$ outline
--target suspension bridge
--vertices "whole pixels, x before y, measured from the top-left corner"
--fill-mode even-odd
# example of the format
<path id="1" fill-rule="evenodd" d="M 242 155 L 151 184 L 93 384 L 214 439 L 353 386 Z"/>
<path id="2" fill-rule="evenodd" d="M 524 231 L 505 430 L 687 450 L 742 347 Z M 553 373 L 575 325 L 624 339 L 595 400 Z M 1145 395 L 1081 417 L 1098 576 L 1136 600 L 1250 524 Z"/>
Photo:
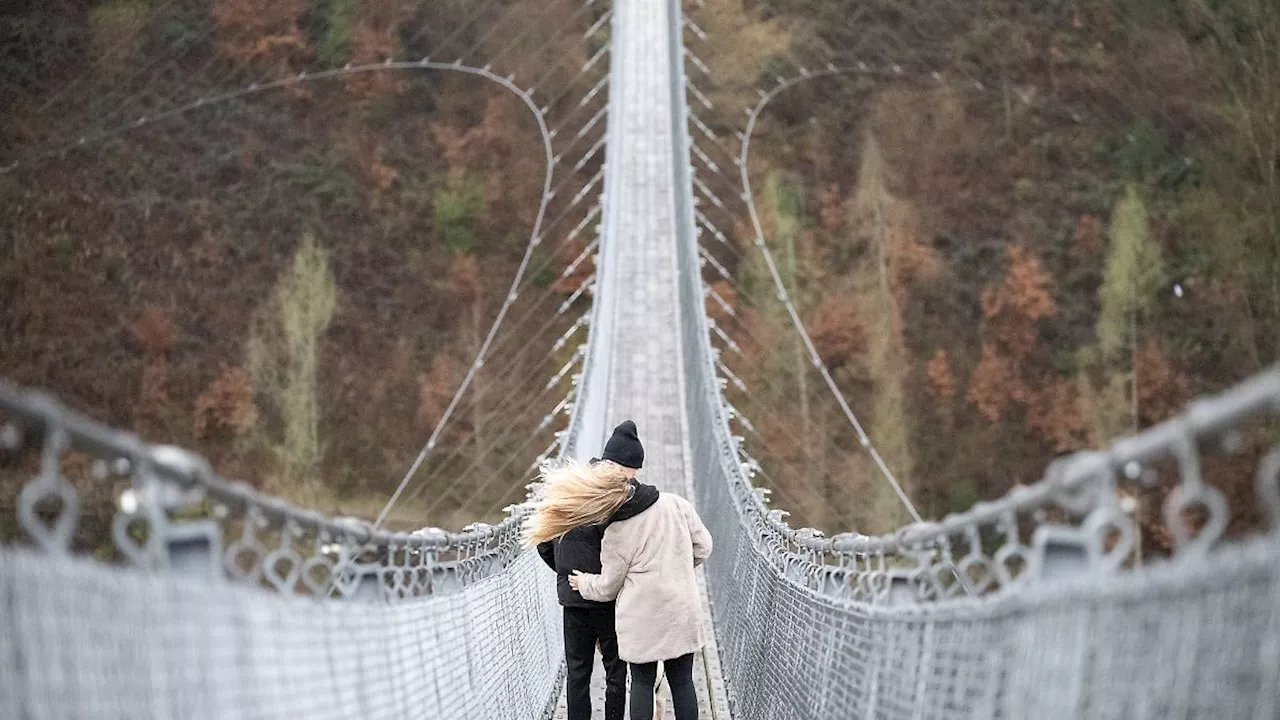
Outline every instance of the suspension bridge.
<path id="1" fill-rule="evenodd" d="M 889 535 L 824 534 L 791 526 L 752 480 L 759 469 L 733 428 L 745 420 L 724 398 L 732 376 L 719 356 L 732 343 L 707 315 L 707 303 L 723 303 L 702 276 L 722 269 L 701 241 L 721 234 L 703 211 L 722 202 L 699 174 L 725 173 L 693 137 L 716 135 L 689 105 L 711 106 L 684 71 L 704 66 L 684 40 L 701 32 L 672 0 L 617 0 L 610 9 L 589 1 L 586 36 L 608 36 L 562 91 L 463 60 L 399 59 L 304 74 L 162 109 L 103 133 L 129 132 L 230 99 L 333 78 L 382 73 L 464 73 L 505 89 L 537 120 L 547 165 L 541 205 L 516 280 L 459 391 L 391 502 L 402 496 L 502 329 L 540 244 L 559 236 L 564 244 L 598 229 L 564 275 L 594 257 L 595 271 L 573 299 L 590 298 L 590 310 L 555 341 L 557 349 L 585 327 L 588 340 L 546 388 L 570 377 L 572 388 L 547 421 L 567 412 L 568 422 L 542 456 L 590 456 L 620 418 L 636 419 L 648 451 L 647 480 L 694 499 L 717 544 L 704 576 L 712 639 L 697 660 L 703 717 L 772 720 L 827 718 L 1274 718 L 1280 716 L 1280 448 L 1261 455 L 1252 501 L 1264 509 L 1271 530 L 1253 538 L 1225 540 L 1227 498 L 1202 477 L 1202 452 L 1253 418 L 1280 416 L 1280 371 L 1267 372 L 1138 435 L 1054 462 L 1040 481 L 936 522 L 916 521 Z M 551 718 L 562 712 L 563 656 L 554 584 L 547 570 L 519 542 L 528 502 L 516 502 L 500 524 L 399 534 L 362 521 L 323 516 L 226 480 L 195 454 L 109 429 L 40 393 L 0 384 L 0 440 L 6 453 L 31 455 L 15 508 L 25 541 L 0 548 L 0 718 L 187 717 Z M 1164 507 L 1176 544 L 1172 559 L 1148 564 L 1131 562 L 1137 529 L 1119 491 L 1140 484 L 1148 467 L 1170 462 L 1179 487 Z M 756 216 L 746 166 L 752 128 L 770 94 L 762 93 L 736 157 L 754 234 L 790 320 L 884 482 L 917 513 L 817 353 L 787 293 Z M 90 498 L 64 476 L 62 457 L 73 451 L 90 455 L 95 482 L 126 485 L 107 524 L 87 530 L 107 538 L 121 562 L 107 564 L 78 551 Z M 800 72 L 787 86 L 818 75 L 868 70 L 833 66 Z M 1202 520 L 1192 528 L 1180 518 L 1193 509 Z"/>

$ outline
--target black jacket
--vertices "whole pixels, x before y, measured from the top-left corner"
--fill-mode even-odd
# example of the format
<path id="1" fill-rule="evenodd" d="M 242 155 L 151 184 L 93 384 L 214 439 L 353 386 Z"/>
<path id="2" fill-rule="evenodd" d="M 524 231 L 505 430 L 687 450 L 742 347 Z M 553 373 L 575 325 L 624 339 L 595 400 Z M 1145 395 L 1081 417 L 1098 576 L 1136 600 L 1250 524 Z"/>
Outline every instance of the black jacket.
<path id="1" fill-rule="evenodd" d="M 602 536 L 609 522 L 628 519 L 647 509 L 657 501 L 659 494 L 658 490 L 652 486 L 641 484 L 633 480 L 632 484 L 635 489 L 631 497 L 605 523 L 579 527 L 557 539 L 540 543 L 537 547 L 539 555 L 548 566 L 557 573 L 557 592 L 560 605 L 567 607 L 594 608 L 607 608 L 613 606 L 613 602 L 596 602 L 585 599 L 569 585 L 568 578 L 576 570 L 597 575 L 602 569 L 600 557 Z"/>
<path id="2" fill-rule="evenodd" d="M 593 608 L 606 608 L 614 606 L 612 602 L 596 602 L 585 599 L 569 585 L 568 578 L 576 569 L 586 573 L 599 574 L 602 568 L 600 557 L 604 525 L 588 525 L 573 529 L 559 538 L 541 543 L 537 547 L 539 555 L 548 566 L 557 573 L 557 593 L 560 604 L 566 607 Z"/>

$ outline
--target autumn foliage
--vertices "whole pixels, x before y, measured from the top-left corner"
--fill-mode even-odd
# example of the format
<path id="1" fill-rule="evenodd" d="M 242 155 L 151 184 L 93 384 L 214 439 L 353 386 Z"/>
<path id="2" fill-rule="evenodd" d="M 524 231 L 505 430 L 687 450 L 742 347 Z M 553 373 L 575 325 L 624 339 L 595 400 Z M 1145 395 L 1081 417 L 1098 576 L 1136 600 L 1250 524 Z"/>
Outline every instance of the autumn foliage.
<path id="1" fill-rule="evenodd" d="M 926 374 L 929 381 L 929 393 L 938 401 L 940 408 L 949 406 L 956 393 L 956 382 L 952 373 L 949 359 L 945 350 L 938 349 L 927 365 Z"/>
<path id="2" fill-rule="evenodd" d="M 1030 5 L 995 2 L 939 3 L 920 0 L 806 2 L 710 0 L 686 11 L 709 36 L 697 48 L 720 92 L 705 109 L 693 98 L 690 108 L 722 138 L 746 131 L 740 108 L 756 106 L 755 89 L 770 93 L 753 124 L 746 170 L 765 239 L 822 359 L 878 449 L 903 447 L 887 464 L 910 469 L 922 499 L 939 511 L 958 510 L 1039 477 L 1053 455 L 1099 446 L 1175 414 L 1191 396 L 1223 388 L 1275 362 L 1280 308 L 1275 145 L 1257 141 L 1276 130 L 1276 65 L 1280 18 L 1272 3 L 1071 2 Z M 822 522 L 842 512 L 860 532 L 875 526 L 873 470 L 841 457 L 858 439 L 822 422 L 836 416 L 777 312 L 772 287 L 753 261 L 754 228 L 736 229 L 734 220 L 751 214 L 732 205 L 742 188 L 721 179 L 698 158 L 696 175 L 730 208 L 700 208 L 721 230 L 736 230 L 737 248 L 705 244 L 739 284 L 744 359 L 725 356 L 753 391 L 729 395 L 762 432 L 756 451 L 798 522 Z M 798 79 L 831 48 L 852 48 L 883 81 L 858 76 Z M 740 159 L 722 152 L 691 126 L 695 144 L 723 168 Z M 745 25 L 754 33 L 750 51 L 737 49 Z M 858 498 L 853 507 L 841 508 L 843 493 Z"/>
<path id="3" fill-rule="evenodd" d="M 1034 352 L 1037 341 L 1036 321 L 1055 314 L 1056 306 L 1050 292 L 1052 281 L 1037 259 L 1022 246 L 1012 245 L 1008 247 L 1009 267 L 1003 283 L 995 287 L 987 287 L 982 294 L 982 309 L 984 321 L 984 338 L 996 345 L 999 350 L 1016 362 L 1025 359 Z"/>
<path id="4" fill-rule="evenodd" d="M 460 515 L 493 520 L 524 488 L 506 473 L 524 469 L 554 436 L 538 422 L 572 386 L 570 374 L 543 392 L 554 371 L 571 360 L 584 332 L 554 351 L 552 345 L 590 306 L 586 293 L 561 315 L 554 311 L 594 270 L 589 255 L 567 279 L 556 279 L 597 234 L 588 218 L 601 189 L 575 197 L 602 166 L 604 121 L 585 127 L 607 102 L 608 92 L 583 97 L 608 75 L 607 53 L 589 70 L 583 65 L 608 39 L 608 6 L 564 0 L 479 3 L 406 0 L 111 0 L 51 13 L 49 3 L 25 2 L 0 12 L 0 25 L 29 28 L 0 51 L 20 92 L 0 110 L 0 163 L 39 158 L 0 178 L 0 226 L 17 240 L 0 257 L 1 377 L 16 384 L 48 389 L 81 412 L 155 441 L 182 445 L 211 458 L 220 470 L 309 505 L 315 498 L 293 495 L 304 480 L 350 506 L 342 514 L 367 514 L 364 501 L 388 495 L 457 390 L 520 266 L 549 169 L 559 193 L 547 204 L 543 237 L 488 356 L 420 480 L 492 480 L 483 492 L 458 492 L 405 520 L 414 528 Z M 486 79 L 461 72 L 377 67 L 386 62 L 427 58 L 489 69 L 532 95 L 547 126 L 560 129 L 551 146 L 559 162 L 548 169 L 537 120 L 518 96 Z M 325 292 L 289 269 L 301 237 L 312 237 L 329 258 Z M 84 136 L 84 150 L 53 153 Z M 327 74 L 350 63 L 356 72 Z"/>
<path id="5" fill-rule="evenodd" d="M 1032 395 L 1027 407 L 1026 419 L 1028 426 L 1037 432 L 1054 451 L 1059 453 L 1082 449 L 1088 446 L 1087 419 L 1084 414 L 1080 395 L 1076 381 L 1069 379 L 1058 379 Z"/>
<path id="6" fill-rule="evenodd" d="M 1153 340 L 1144 344 L 1137 354 L 1135 371 L 1137 379 L 1138 404 L 1145 420 L 1150 423 L 1160 422 L 1170 418 L 1179 411 L 1192 396 L 1192 391 L 1188 377 L 1173 366 L 1160 344 Z"/>
<path id="7" fill-rule="evenodd" d="M 858 308 L 849 298 L 833 294 L 823 298 L 816 311 L 815 318 L 809 325 L 809 332 L 820 357 L 831 367 L 841 367 L 867 348 L 866 330 L 858 313 Z"/>
<path id="8" fill-rule="evenodd" d="M 139 383 L 139 394 L 134 412 L 135 422 L 149 428 L 163 423 L 169 403 L 169 354 L 175 341 L 176 329 L 168 314 L 157 306 L 149 304 L 144 307 L 139 316 L 130 328 L 132 337 L 142 351 L 142 368 Z"/>
<path id="9" fill-rule="evenodd" d="M 975 368 L 970 379 L 967 397 L 978 409 L 986 419 L 992 422 L 998 421 L 1015 399 L 1025 399 L 1027 395 L 1026 388 L 1017 377 L 1012 360 L 1006 355 L 1002 354 L 992 345 L 983 343 L 981 360 Z"/>
<path id="10" fill-rule="evenodd" d="M 892 531 L 892 519 L 871 501 L 884 487 L 790 325 L 759 262 L 735 164 L 743 110 L 797 67 L 819 68 L 827 48 L 856 49 L 870 72 L 813 78 L 778 92 L 758 118 L 747 163 L 766 234 L 802 318 L 841 392 L 927 516 L 960 509 L 1039 476 L 1046 459 L 1170 417 L 1188 397 L 1221 388 L 1276 361 L 1279 317 L 1276 162 L 1278 17 L 1271 2 L 1160 3 L 1095 0 L 1017 4 L 1007 2 L 708 0 L 684 8 L 708 38 L 687 38 L 712 108 L 691 96 L 696 177 L 726 204 L 697 206 L 729 239 L 702 237 L 732 278 L 705 273 L 734 314 L 709 297 L 707 311 L 743 349 L 720 356 L 751 392 L 727 391 L 760 435 L 741 430 L 800 522 L 836 531 Z M 588 279 L 590 260 L 560 281 L 557 277 L 595 233 L 586 215 L 600 189 L 573 203 L 605 152 L 573 169 L 606 126 L 574 136 L 606 103 L 608 52 L 590 73 L 579 73 L 607 40 L 606 3 L 536 0 L 491 3 L 406 0 L 212 0 L 187 3 L 114 0 L 59 14 L 29 0 L 5 17 L 28 29 L 0 50 L 18 92 L 0 114 L 0 164 L 26 163 L 0 178 L 0 222 L 14 242 L 0 257 L 1 376 L 52 390 L 92 417 L 204 452 L 249 480 L 277 471 L 282 405 L 245 381 L 253 315 L 269 300 L 301 233 L 311 230 L 330 252 L 339 304 L 315 343 L 315 401 L 298 414 L 319 416 L 322 481 L 342 492 L 384 498 L 444 412 L 503 297 L 536 215 L 545 172 L 536 125 L 517 97 L 462 73 L 384 70 L 298 83 L 205 104 L 120 134 L 139 117 L 304 71 L 426 57 L 492 68 L 534 97 L 555 135 L 554 198 L 524 292 L 423 478 L 501 481 L 545 446 L 533 431 L 546 409 L 532 395 L 577 346 L 544 353 L 590 298 L 537 336 L 551 309 Z M 104 130 L 111 138 L 64 154 L 58 149 Z M 584 220 L 575 242 L 557 242 Z"/>
<path id="11" fill-rule="evenodd" d="M 254 388 L 248 372 L 243 367 L 222 365 L 220 374 L 196 400 L 193 426 L 197 438 L 206 439 L 219 432 L 226 431 L 233 437 L 242 437 L 257 425 L 259 415 L 254 400 Z"/>
<path id="12" fill-rule="evenodd" d="M 418 426 L 422 431 L 431 432 L 442 416 L 461 378 L 461 369 L 446 355 L 441 354 L 433 358 L 428 371 L 419 375 L 417 381 L 418 389 L 416 420 Z"/>
<path id="13" fill-rule="evenodd" d="M 217 28 L 217 50 L 227 59 L 244 63 L 260 63 L 276 66 L 287 65 L 292 59 L 305 52 L 306 44 L 298 21 L 307 7 L 305 0 L 215 0 L 212 12 Z"/>
<path id="14" fill-rule="evenodd" d="M 1023 247 L 1013 244 L 1008 248 L 1009 267 L 1002 284 L 984 289 L 981 298 L 983 323 L 982 330 L 982 355 L 970 378 L 968 398 L 990 422 L 998 420 L 1013 403 L 1026 405 L 1032 402 L 1036 391 L 1028 376 L 1039 346 L 1037 322 L 1056 313 L 1056 306 L 1050 292 L 1053 283 L 1036 258 Z"/>
<path id="15" fill-rule="evenodd" d="M 143 352 L 148 355 L 157 355 L 167 353 L 173 346 L 176 331 L 172 321 L 167 313 L 157 306 L 148 304 L 143 309 L 138 319 L 131 327 L 131 333 Z"/>
<path id="16" fill-rule="evenodd" d="M 349 60 L 354 64 L 362 65 L 373 64 L 395 59 L 399 48 L 399 33 L 401 26 L 414 15 L 413 3 L 409 0 L 367 0 L 358 4 L 357 20 L 349 30 Z M 352 96 L 360 101 L 388 96 L 401 86 L 402 78 L 396 73 L 373 72 L 355 75 L 347 79 L 347 87 Z"/>

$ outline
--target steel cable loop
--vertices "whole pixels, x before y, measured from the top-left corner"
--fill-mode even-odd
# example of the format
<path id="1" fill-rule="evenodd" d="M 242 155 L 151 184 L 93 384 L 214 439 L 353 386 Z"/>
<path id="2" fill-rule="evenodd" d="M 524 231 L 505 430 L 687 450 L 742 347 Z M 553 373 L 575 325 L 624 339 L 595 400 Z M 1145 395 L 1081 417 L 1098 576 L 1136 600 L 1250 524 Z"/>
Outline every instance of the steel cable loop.
<path id="1" fill-rule="evenodd" d="M 860 441 L 884 478 L 890 483 L 899 499 L 910 512 L 918 525 L 925 525 L 901 487 L 834 383 L 829 371 L 816 352 L 780 277 L 776 265 L 764 239 L 750 183 L 747 162 L 754 127 L 766 106 L 782 92 L 806 81 L 839 75 L 852 74 L 900 77 L 905 73 L 900 66 L 893 65 L 883 68 L 873 67 L 861 62 L 848 66 L 840 66 L 829 62 L 826 66 L 812 71 L 796 63 L 800 76 L 787 79 L 779 77 L 777 86 L 763 91 L 755 107 L 749 110 L 746 130 L 739 134 L 740 151 L 734 162 L 739 168 L 740 182 L 744 189 L 742 198 L 747 206 L 756 235 L 755 242 L 770 270 L 770 274 L 780 295 L 785 297 L 784 301 L 789 319 L 801 335 L 812 360 L 852 426 L 858 434 Z M 942 82 L 944 78 L 936 71 L 920 75 L 934 82 Z M 969 75 L 968 79 L 979 92 L 985 89 L 981 82 Z M 719 167 L 710 167 L 711 159 L 703 157 L 704 162 L 714 171 Z M 736 253 L 736 249 L 730 243 L 729 248 Z M 728 213 L 726 208 L 719 207 L 721 211 Z"/>
<path id="2" fill-rule="evenodd" d="M 185 113 L 212 104 L 305 82 L 311 82 L 362 73 L 392 70 L 435 70 L 468 74 L 497 83 L 519 98 L 534 117 L 542 137 L 545 166 L 542 196 L 532 232 L 510 288 L 472 364 L 425 445 L 370 529 L 377 536 L 383 522 L 406 485 L 428 454 L 474 378 L 507 314 L 518 295 L 517 291 L 528 267 L 542 229 L 551 196 L 550 190 L 555 167 L 551 139 L 544 116 L 529 94 L 506 78 L 501 77 L 486 69 L 423 60 L 414 62 L 402 61 L 344 68 L 300 75 L 259 85 L 254 85 L 180 106 L 149 117 L 141 118 L 128 127 L 116 130 L 123 132 Z M 110 131 L 93 138 L 109 137 Z M 90 139 L 86 137 L 78 144 L 86 144 Z"/>

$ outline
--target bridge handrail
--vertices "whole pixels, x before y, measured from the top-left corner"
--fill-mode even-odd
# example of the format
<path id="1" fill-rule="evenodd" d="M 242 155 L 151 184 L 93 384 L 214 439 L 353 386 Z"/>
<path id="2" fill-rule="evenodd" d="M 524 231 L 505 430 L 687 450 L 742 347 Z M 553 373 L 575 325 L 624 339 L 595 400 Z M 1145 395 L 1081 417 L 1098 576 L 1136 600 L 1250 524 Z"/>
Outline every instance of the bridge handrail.
<path id="1" fill-rule="evenodd" d="M 1190 403 L 1183 414 L 1116 441 L 1105 451 L 1084 451 L 1060 458 L 1052 464 L 1042 479 L 1034 484 L 1015 488 L 996 500 L 976 503 L 967 511 L 949 514 L 937 522 L 907 524 L 892 534 L 877 536 L 842 534 L 827 540 L 800 540 L 803 544 L 818 552 L 861 553 L 910 549 L 962 531 L 969 527 L 994 522 L 1010 512 L 1031 509 L 1086 490 L 1100 478 L 1113 477 L 1121 481 L 1137 482 L 1122 471 L 1131 464 L 1149 462 L 1197 438 L 1228 430 L 1242 418 L 1258 413 L 1269 412 L 1280 415 L 1280 366 L 1255 376 L 1219 394 L 1198 399 Z"/>
<path id="2" fill-rule="evenodd" d="M 478 527 L 458 533 L 443 531 L 421 534 L 372 529 L 368 523 L 340 520 L 316 511 L 300 507 L 278 497 L 259 491 L 243 481 L 229 481 L 218 475 L 204 457 L 173 447 L 147 444 L 134 434 L 106 427 L 72 410 L 45 393 L 18 389 L 0 380 L 0 408 L 27 423 L 24 429 L 45 431 L 50 424 L 65 431 L 72 449 L 127 459 L 131 462 L 143 461 L 152 472 L 184 489 L 198 488 L 205 491 L 212 497 L 240 505 L 257 507 L 267 516 L 295 523 L 300 526 L 346 536 L 361 543 L 406 546 L 412 548 L 454 548 L 486 541 L 503 534 L 510 526 L 519 524 L 522 516 L 513 512 L 498 525 Z"/>
<path id="3" fill-rule="evenodd" d="M 452 594 L 504 572 L 521 556 L 523 523 L 530 506 L 525 502 L 511 505 L 499 524 L 473 523 L 457 533 L 429 527 L 410 533 L 376 529 L 364 519 L 332 517 L 263 492 L 244 482 L 224 479 L 200 455 L 174 447 L 148 444 L 132 433 L 114 430 L 70 410 L 46 394 L 18 389 L 0 380 L 0 451 L 20 457 L 39 452 L 39 472 L 21 483 L 16 505 L 18 523 L 26 538 L 51 557 L 98 554 L 110 543 L 110 556 L 139 569 L 175 573 L 218 584 L 229 581 L 287 594 L 370 602 L 397 602 Z M 93 529 L 83 533 L 86 501 L 101 504 L 118 478 L 128 478 L 129 488 L 109 502 L 109 533 Z M 90 476 L 71 483 L 61 466 L 65 452 L 81 451 L 94 460 Z M 59 506 L 51 520 L 48 514 L 51 499 Z"/>

